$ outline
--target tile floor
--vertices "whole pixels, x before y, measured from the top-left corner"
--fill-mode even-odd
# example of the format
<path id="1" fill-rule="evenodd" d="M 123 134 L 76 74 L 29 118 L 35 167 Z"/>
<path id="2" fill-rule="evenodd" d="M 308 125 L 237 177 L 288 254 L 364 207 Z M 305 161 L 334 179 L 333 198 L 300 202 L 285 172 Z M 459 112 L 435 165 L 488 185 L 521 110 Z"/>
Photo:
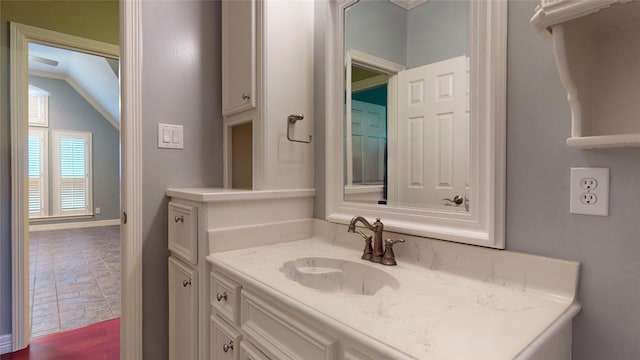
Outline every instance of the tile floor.
<path id="1" fill-rule="evenodd" d="M 108 226 L 82 229 L 30 232 L 30 293 L 32 338 L 63 330 L 73 329 L 120 316 L 120 226 Z"/>

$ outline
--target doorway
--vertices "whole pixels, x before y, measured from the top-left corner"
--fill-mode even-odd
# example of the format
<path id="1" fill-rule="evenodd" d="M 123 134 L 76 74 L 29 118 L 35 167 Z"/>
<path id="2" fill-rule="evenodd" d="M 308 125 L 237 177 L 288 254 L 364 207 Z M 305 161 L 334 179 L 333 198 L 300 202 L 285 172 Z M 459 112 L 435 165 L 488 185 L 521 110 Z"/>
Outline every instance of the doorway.
<path id="1" fill-rule="evenodd" d="M 120 162 L 119 63 L 117 58 L 100 56 L 30 41 L 28 45 L 28 156 L 27 177 L 29 224 L 29 295 L 32 338 L 86 326 L 94 323 L 120 317 L 120 235 L 119 222 Z M 24 91 L 23 83 L 18 91 Z"/>
<path id="2" fill-rule="evenodd" d="M 88 229 L 88 226 L 109 225 L 117 227 L 112 231 L 119 235 L 120 215 L 120 183 L 119 85 L 117 60 L 119 56 L 118 46 L 25 25 L 11 23 L 11 54 L 12 194 L 12 207 L 13 299 L 13 349 L 18 350 L 28 345 L 31 334 L 31 304 L 35 303 L 30 286 L 37 281 L 30 282 L 30 226 L 39 230 L 53 230 L 71 227 Z M 94 117 L 101 118 L 100 126 L 111 131 L 112 151 L 100 150 L 112 156 L 112 178 L 106 182 L 116 182 L 107 196 L 116 206 L 101 206 L 106 203 L 96 191 L 101 185 L 94 175 L 107 167 L 102 160 L 93 156 L 102 141 L 97 128 L 75 128 L 67 123 L 67 129 L 62 128 L 53 115 L 61 112 L 52 103 L 64 98 L 61 88 L 79 99 L 85 110 L 93 111 L 91 116 L 85 111 L 80 118 Z M 36 66 L 63 67 L 64 60 L 54 53 L 63 51 L 75 52 L 73 58 L 90 54 L 95 62 L 100 62 L 111 80 L 94 73 L 88 78 L 99 79 L 99 87 L 107 88 L 110 80 L 116 93 L 111 103 L 99 101 L 101 95 L 88 96 L 91 92 L 74 71 L 91 67 L 79 60 L 66 67 L 66 73 L 44 72 Z M 62 297 L 88 297 L 93 294 L 76 287 Z M 79 283 L 87 278 L 68 270 L 66 283 Z M 48 296 L 51 308 L 63 309 L 60 298 Z M 120 271 L 115 272 L 118 281 L 111 287 L 120 288 Z M 64 121 L 70 122 L 71 114 L 62 110 Z M 60 264 L 60 274 L 69 268 L 68 264 Z M 76 312 L 86 314 L 92 309 L 84 307 Z M 74 256 L 68 256 L 77 260 L 80 249 L 76 246 Z M 111 254 L 121 258 L 117 250 Z M 35 66 L 30 69 L 30 57 Z M 59 321 L 60 329 L 67 327 Z M 99 220 L 101 215 L 110 217 Z M 42 277 L 51 276 L 49 271 Z M 34 96 L 30 97 L 30 88 Z"/>

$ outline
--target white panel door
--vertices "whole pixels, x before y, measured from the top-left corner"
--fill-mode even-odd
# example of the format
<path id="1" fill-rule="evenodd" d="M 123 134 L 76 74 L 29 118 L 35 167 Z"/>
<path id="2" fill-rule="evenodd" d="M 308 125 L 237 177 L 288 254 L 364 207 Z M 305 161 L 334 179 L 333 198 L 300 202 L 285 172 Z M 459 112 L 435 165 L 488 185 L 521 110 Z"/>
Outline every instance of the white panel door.
<path id="1" fill-rule="evenodd" d="M 388 161 L 397 161 L 397 174 L 390 178 L 389 202 L 410 205 L 424 204 L 435 205 L 445 205 L 444 197 L 452 199 L 455 195 L 468 196 L 469 183 L 468 144 L 469 113 L 468 68 L 468 57 L 461 56 L 439 62 L 404 71 L 398 74 L 398 113 L 397 138 L 388 141 L 397 141 L 396 147 L 399 155 Z"/>
<path id="2" fill-rule="evenodd" d="M 355 100 L 352 100 L 352 125 L 351 129 L 352 141 L 352 184 L 382 184 L 384 181 L 385 170 L 384 157 L 386 146 L 386 107 L 378 105 Z"/>

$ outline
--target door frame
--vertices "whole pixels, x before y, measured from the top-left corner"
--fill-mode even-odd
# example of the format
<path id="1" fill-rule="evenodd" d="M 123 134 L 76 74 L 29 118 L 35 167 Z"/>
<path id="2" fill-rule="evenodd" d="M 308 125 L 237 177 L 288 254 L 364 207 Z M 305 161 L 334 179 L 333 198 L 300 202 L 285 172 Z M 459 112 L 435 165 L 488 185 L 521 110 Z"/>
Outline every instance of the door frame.
<path id="1" fill-rule="evenodd" d="M 397 102 L 397 98 L 390 95 L 396 93 L 397 85 L 397 74 L 406 68 L 402 65 L 355 49 L 351 49 L 347 51 L 345 62 L 345 93 L 348 94 L 345 98 L 345 152 L 346 174 L 345 185 L 352 185 L 353 179 L 352 156 L 353 156 L 351 135 L 352 131 L 352 116 L 351 112 L 352 102 L 352 72 L 352 65 L 357 65 L 364 68 L 375 71 L 388 76 L 387 82 L 388 89 L 387 112 L 387 139 L 395 135 L 395 130 Z M 376 79 L 374 83 L 370 84 L 371 86 L 383 84 Z M 358 87 L 358 91 L 364 89 L 364 87 Z M 389 147 L 387 151 L 392 151 Z M 389 172 L 390 168 L 385 171 Z"/>
<path id="2" fill-rule="evenodd" d="M 121 348 L 120 353 L 122 359 L 142 359 L 142 209 L 141 86 L 141 0 L 120 0 L 120 46 L 113 45 L 17 23 L 10 23 L 10 73 L 11 143 L 11 187 L 12 295 L 12 351 L 27 347 L 30 339 L 28 288 L 29 249 L 28 244 L 28 218 L 26 182 L 27 150 L 26 146 L 28 127 L 26 119 L 28 98 L 26 86 L 20 91 L 20 84 L 28 84 L 28 42 L 32 41 L 113 58 L 120 57 L 121 138 L 121 209 L 124 215 L 121 221 Z"/>

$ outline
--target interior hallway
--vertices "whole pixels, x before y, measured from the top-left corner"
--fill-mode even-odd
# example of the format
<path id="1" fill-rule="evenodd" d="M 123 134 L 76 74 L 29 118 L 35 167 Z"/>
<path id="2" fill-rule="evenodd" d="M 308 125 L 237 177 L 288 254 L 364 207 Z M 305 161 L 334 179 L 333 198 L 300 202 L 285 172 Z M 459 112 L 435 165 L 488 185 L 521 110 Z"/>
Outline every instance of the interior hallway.
<path id="1" fill-rule="evenodd" d="M 115 226 L 35 232 L 30 232 L 30 293 L 32 338 L 64 330 L 74 329 L 105 320 L 120 317 L 120 226 Z"/>

